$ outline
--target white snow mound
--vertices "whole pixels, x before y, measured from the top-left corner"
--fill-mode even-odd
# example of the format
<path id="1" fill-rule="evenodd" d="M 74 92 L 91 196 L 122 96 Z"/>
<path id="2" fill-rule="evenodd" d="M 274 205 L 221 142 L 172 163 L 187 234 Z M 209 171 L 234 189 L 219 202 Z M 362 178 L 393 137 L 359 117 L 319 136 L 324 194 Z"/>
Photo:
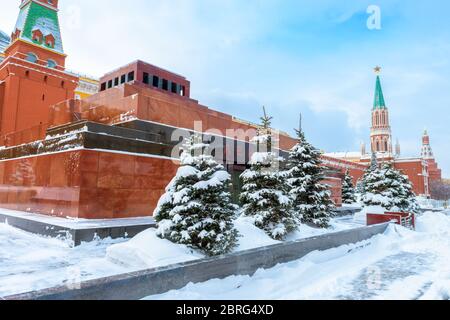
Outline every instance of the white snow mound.
<path id="1" fill-rule="evenodd" d="M 258 228 L 254 225 L 254 218 L 241 216 L 235 220 L 234 224 L 240 235 L 238 246 L 234 251 L 242 251 L 277 244 L 281 242 L 272 239 L 262 230 Z"/>
<path id="2" fill-rule="evenodd" d="M 106 258 L 117 264 L 130 268 L 140 268 L 138 269 L 153 268 L 204 258 L 203 255 L 191 249 L 186 246 L 175 244 L 167 240 L 161 239 L 156 235 L 156 229 L 149 229 L 139 234 L 127 242 L 110 246 L 107 250 Z"/>
<path id="3" fill-rule="evenodd" d="M 439 212 L 427 212 L 417 218 L 416 231 L 420 232 L 435 233 L 448 233 L 450 229 L 450 217 L 443 213 Z"/>

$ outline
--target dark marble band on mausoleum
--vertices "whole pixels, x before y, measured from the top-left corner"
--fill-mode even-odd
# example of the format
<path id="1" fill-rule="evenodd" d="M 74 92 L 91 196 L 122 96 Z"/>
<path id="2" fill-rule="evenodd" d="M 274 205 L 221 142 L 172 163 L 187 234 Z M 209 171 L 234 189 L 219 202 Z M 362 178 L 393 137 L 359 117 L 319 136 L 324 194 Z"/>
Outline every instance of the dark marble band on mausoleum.
<path id="1" fill-rule="evenodd" d="M 179 153 L 173 150 L 181 143 L 182 137 L 194 133 L 190 130 L 176 128 L 161 124 L 138 120 L 133 120 L 128 122 L 113 126 L 87 121 L 81 121 L 48 129 L 46 139 L 0 150 L 0 160 L 12 159 L 29 156 L 62 151 L 78 148 L 91 149 L 100 149 L 141 154 L 170 157 Z M 205 141 L 214 142 L 217 138 L 221 139 L 222 148 L 216 148 L 216 153 L 224 152 L 221 160 L 227 159 L 226 146 L 234 146 L 234 159 L 227 160 L 237 165 L 245 165 L 249 160 L 249 156 L 256 148 L 255 144 L 225 137 L 203 134 Z M 172 141 L 172 135 L 178 129 L 179 140 Z M 279 151 L 284 155 L 285 151 Z"/>

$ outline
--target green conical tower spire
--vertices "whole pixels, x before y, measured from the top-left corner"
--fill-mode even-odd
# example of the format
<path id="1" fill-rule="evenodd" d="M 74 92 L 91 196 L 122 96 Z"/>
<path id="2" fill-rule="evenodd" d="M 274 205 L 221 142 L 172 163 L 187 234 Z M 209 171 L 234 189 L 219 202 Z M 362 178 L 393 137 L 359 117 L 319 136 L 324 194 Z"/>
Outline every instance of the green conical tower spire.
<path id="1" fill-rule="evenodd" d="M 374 110 L 379 109 L 387 109 L 384 97 L 379 74 L 381 70 L 381 68 L 376 66 L 375 71 L 377 75 L 376 82 L 375 95 L 373 108 Z"/>
<path id="2" fill-rule="evenodd" d="M 13 33 L 17 33 L 16 37 L 22 40 L 44 48 L 52 50 L 57 52 L 63 54 L 63 49 L 58 14 L 58 1 L 56 0 L 49 1 L 37 0 L 25 0 L 21 3 L 19 16 Z"/>

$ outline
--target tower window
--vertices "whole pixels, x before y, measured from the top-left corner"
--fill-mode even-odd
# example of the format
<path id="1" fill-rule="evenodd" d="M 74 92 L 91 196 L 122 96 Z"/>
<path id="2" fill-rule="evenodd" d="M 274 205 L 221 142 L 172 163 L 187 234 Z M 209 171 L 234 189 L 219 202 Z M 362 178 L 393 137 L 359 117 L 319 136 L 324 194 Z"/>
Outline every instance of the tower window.
<path id="1" fill-rule="evenodd" d="M 108 89 L 111 88 L 112 88 L 113 84 L 112 80 L 109 80 L 108 83 Z"/>
<path id="2" fill-rule="evenodd" d="M 121 80 L 120 83 L 123 84 L 126 82 L 126 75 L 125 74 L 121 76 Z"/>
<path id="3" fill-rule="evenodd" d="M 37 63 L 38 59 L 37 55 L 33 53 L 28 53 L 26 59 L 26 61 L 34 63 Z"/>
<path id="4" fill-rule="evenodd" d="M 101 86 L 100 91 L 105 91 L 106 89 L 106 82 L 102 83 Z"/>
<path id="5" fill-rule="evenodd" d="M 180 94 L 181 96 L 185 96 L 185 86 L 181 86 Z"/>
<path id="6" fill-rule="evenodd" d="M 119 79 L 117 76 L 114 80 L 114 86 L 118 86 L 119 84 Z"/>
<path id="7" fill-rule="evenodd" d="M 149 74 L 145 72 L 143 74 L 143 83 L 148 84 L 149 84 Z"/>
<path id="8" fill-rule="evenodd" d="M 129 73 L 128 74 L 128 82 L 134 81 L 134 71 Z"/>
<path id="9" fill-rule="evenodd" d="M 65 82 L 63 81 L 61 81 L 61 87 L 64 88 L 65 86 Z"/>
<path id="10" fill-rule="evenodd" d="M 51 68 L 55 68 L 57 67 L 57 63 L 53 60 L 49 59 L 47 62 L 47 67 Z"/>
<path id="11" fill-rule="evenodd" d="M 159 86 L 159 77 L 157 76 L 153 76 L 153 87 L 154 87 L 158 88 Z"/>

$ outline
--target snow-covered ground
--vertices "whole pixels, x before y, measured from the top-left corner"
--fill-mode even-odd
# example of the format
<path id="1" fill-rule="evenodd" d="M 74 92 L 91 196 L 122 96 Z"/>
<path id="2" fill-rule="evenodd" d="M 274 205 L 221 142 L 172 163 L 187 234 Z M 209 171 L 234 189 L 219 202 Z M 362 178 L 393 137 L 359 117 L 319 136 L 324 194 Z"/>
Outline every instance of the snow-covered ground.
<path id="1" fill-rule="evenodd" d="M 5 224 L 0 224 L 0 297 L 15 294 L 66 284 L 70 285 L 81 280 L 85 280 L 127 272 L 127 269 L 110 261 L 105 258 L 106 249 L 113 244 L 123 242 L 124 239 L 95 241 L 75 248 L 71 247 L 70 242 L 41 237 L 16 229 Z"/>
<path id="2" fill-rule="evenodd" d="M 67 285 L 71 286 L 81 280 L 87 280 L 167 265 L 202 258 L 203 255 L 186 247 L 175 245 L 166 240 L 158 238 L 154 229 L 146 230 L 131 240 L 121 239 L 114 240 L 108 239 L 85 243 L 78 247 L 72 248 L 70 242 L 38 236 L 25 232 L 4 224 L 0 224 L 0 297 L 32 291 L 60 285 Z M 265 233 L 254 226 L 249 218 L 239 218 L 235 224 L 242 236 L 239 240 L 239 245 L 236 251 L 240 251 L 278 243 L 268 237 Z M 333 219 L 331 228 L 327 230 L 314 229 L 303 225 L 300 230 L 294 234 L 290 235 L 289 240 L 305 238 L 329 232 L 336 232 L 361 226 L 350 217 Z"/>
<path id="3" fill-rule="evenodd" d="M 252 277 L 233 277 L 223 280 L 212 280 L 203 284 L 189 285 L 184 289 L 149 298 L 154 299 L 352 299 L 381 299 L 450 298 L 450 211 L 447 216 L 439 213 L 428 213 L 418 219 L 418 232 L 413 232 L 394 226 L 385 234 L 356 245 L 350 245 L 322 252 L 315 252 L 298 261 L 281 265 L 269 270 L 262 270 Z M 157 238 L 154 230 L 150 229 L 130 240 L 123 239 L 94 241 L 75 248 L 71 247 L 69 242 L 33 235 L 0 223 L 0 297 L 66 284 L 70 286 L 80 281 L 129 272 L 201 258 L 201 254 L 186 247 L 174 245 L 168 241 Z M 237 251 L 278 243 L 253 226 L 249 218 L 239 218 L 235 225 L 242 235 Z M 335 232 L 362 226 L 352 217 L 334 218 L 330 230 L 319 230 L 304 226 L 296 233 L 291 235 L 288 240 L 305 238 L 329 232 Z"/>
<path id="4" fill-rule="evenodd" d="M 223 280 L 213 280 L 200 284 L 190 284 L 183 289 L 156 296 L 148 297 L 148 299 L 318 299 L 399 299 L 403 300 L 416 299 L 450 299 L 450 211 L 444 213 L 427 213 L 418 218 L 417 232 L 392 225 L 385 234 L 376 236 L 370 240 L 321 252 L 314 252 L 300 260 L 278 266 L 269 270 L 260 270 L 253 276 L 233 276 Z"/>

